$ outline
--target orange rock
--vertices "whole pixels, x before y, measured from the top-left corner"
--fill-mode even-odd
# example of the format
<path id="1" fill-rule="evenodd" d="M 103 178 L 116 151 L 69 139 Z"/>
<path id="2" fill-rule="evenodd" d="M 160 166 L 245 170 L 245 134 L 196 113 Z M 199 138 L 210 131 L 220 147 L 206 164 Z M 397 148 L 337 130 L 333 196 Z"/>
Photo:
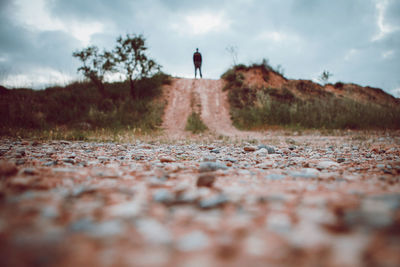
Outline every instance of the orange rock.
<path id="1" fill-rule="evenodd" d="M 15 175 L 18 171 L 18 169 L 14 163 L 6 161 L 0 161 L 0 177 L 5 177 Z"/>

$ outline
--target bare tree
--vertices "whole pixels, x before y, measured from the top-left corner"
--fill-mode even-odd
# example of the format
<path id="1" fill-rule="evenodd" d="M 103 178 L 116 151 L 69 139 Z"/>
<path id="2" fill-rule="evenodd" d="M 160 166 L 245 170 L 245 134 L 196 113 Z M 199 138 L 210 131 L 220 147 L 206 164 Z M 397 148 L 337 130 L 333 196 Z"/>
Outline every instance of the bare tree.
<path id="1" fill-rule="evenodd" d="M 319 80 L 325 84 L 328 82 L 329 78 L 333 76 L 333 74 L 326 70 L 325 69 L 319 78 Z"/>
<path id="2" fill-rule="evenodd" d="M 227 46 L 225 50 L 229 53 L 232 58 L 233 66 L 236 66 L 237 65 L 238 57 L 237 47 L 232 45 L 228 45 L 230 46 Z"/>

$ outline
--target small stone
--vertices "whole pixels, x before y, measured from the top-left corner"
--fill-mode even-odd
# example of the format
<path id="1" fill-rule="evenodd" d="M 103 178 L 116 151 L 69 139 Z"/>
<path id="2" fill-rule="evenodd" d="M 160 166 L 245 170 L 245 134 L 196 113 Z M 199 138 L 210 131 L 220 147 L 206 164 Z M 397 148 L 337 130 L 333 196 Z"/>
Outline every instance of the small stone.
<path id="1" fill-rule="evenodd" d="M 267 169 L 271 168 L 274 164 L 274 162 L 272 161 L 265 161 L 261 163 L 256 166 L 257 167 L 263 169 Z"/>
<path id="2" fill-rule="evenodd" d="M 62 159 L 62 160 L 64 163 L 75 164 L 75 160 L 70 158 L 64 158 L 66 159 Z"/>
<path id="3" fill-rule="evenodd" d="M 128 202 L 124 202 L 119 204 L 113 205 L 108 208 L 108 211 L 111 216 L 122 217 L 126 218 L 133 217 L 134 217 L 140 214 L 141 210 L 141 206 L 140 206 L 138 201 L 132 201 Z"/>
<path id="4" fill-rule="evenodd" d="M 17 165 L 21 165 L 25 164 L 26 160 L 24 159 L 17 159 L 16 164 Z"/>
<path id="5" fill-rule="evenodd" d="M 197 186 L 200 187 L 212 187 L 215 180 L 216 179 L 214 175 L 210 174 L 203 174 L 199 176 L 197 180 Z"/>
<path id="6" fill-rule="evenodd" d="M 178 241 L 177 247 L 179 250 L 188 252 L 189 251 L 193 251 L 200 250 L 206 248 L 209 244 L 210 242 L 208 236 L 201 231 L 197 230 L 194 231 L 181 237 Z"/>
<path id="7" fill-rule="evenodd" d="M 286 142 L 293 145 L 296 143 L 294 139 L 290 138 L 288 138 L 287 137 Z"/>
<path id="8" fill-rule="evenodd" d="M 216 160 L 217 160 L 215 156 L 211 155 L 207 155 L 203 157 L 202 161 L 205 162 L 216 162 Z"/>
<path id="9" fill-rule="evenodd" d="M 76 158 L 76 154 L 74 153 L 70 153 L 72 154 L 68 155 L 69 156 L 67 157 L 71 159 Z"/>
<path id="10" fill-rule="evenodd" d="M 0 161 L 0 177 L 5 177 L 15 175 L 18 171 L 18 169 L 15 164 L 7 161 Z"/>
<path id="11" fill-rule="evenodd" d="M 215 162 L 203 162 L 201 163 L 200 164 L 199 171 L 202 172 L 206 172 L 215 171 L 219 169 L 221 169 L 223 170 L 227 169 L 226 165 L 221 163 Z"/>
<path id="12" fill-rule="evenodd" d="M 173 158 L 169 156 L 160 156 L 159 159 L 161 163 L 169 163 L 177 161 Z"/>
<path id="13" fill-rule="evenodd" d="M 109 160 L 109 158 L 104 156 L 99 156 L 97 159 L 100 161 L 104 162 Z"/>
<path id="14" fill-rule="evenodd" d="M 144 218 L 146 219 L 141 219 L 136 222 L 136 226 L 138 231 L 143 237 L 147 242 L 155 244 L 168 244 L 172 242 L 172 236 L 168 229 L 162 224 L 156 220 L 152 219 L 150 219 Z"/>
<path id="15" fill-rule="evenodd" d="M 160 189 L 156 191 L 155 192 L 153 195 L 153 200 L 157 202 L 166 203 L 166 204 L 170 203 L 174 201 L 174 196 L 169 190 L 165 189 Z"/>
<path id="16" fill-rule="evenodd" d="M 24 174 L 29 175 L 35 175 L 37 173 L 35 169 L 33 168 L 25 168 L 23 171 Z"/>
<path id="17" fill-rule="evenodd" d="M 342 163 L 346 161 L 345 160 L 344 158 L 338 158 L 337 161 L 338 163 Z"/>
<path id="18" fill-rule="evenodd" d="M 285 178 L 287 176 L 280 174 L 270 174 L 265 177 L 265 178 L 269 180 L 275 180 L 273 181 L 277 180 L 281 180 Z"/>
<path id="19" fill-rule="evenodd" d="M 333 161 L 329 161 L 329 160 L 327 161 L 322 161 L 317 164 L 317 169 L 328 169 L 333 167 L 337 167 L 338 165 L 338 163 Z"/>
<path id="20" fill-rule="evenodd" d="M 384 169 L 385 168 L 385 164 L 377 164 L 376 167 L 380 169 Z"/>
<path id="21" fill-rule="evenodd" d="M 266 145 L 260 145 L 259 144 L 258 149 L 263 149 L 263 148 L 267 150 L 268 152 L 268 154 L 275 154 L 276 152 L 274 147 Z"/>
<path id="22" fill-rule="evenodd" d="M 223 160 L 233 163 L 236 163 L 238 161 L 236 159 L 231 157 L 228 157 Z"/>
<path id="23" fill-rule="evenodd" d="M 124 225 L 119 221 L 113 220 L 115 221 L 108 221 L 102 222 L 95 224 L 90 228 L 89 233 L 91 236 L 99 238 L 108 238 L 116 236 L 122 234 L 124 231 Z"/>
<path id="24" fill-rule="evenodd" d="M 319 172 L 317 169 L 311 168 L 304 168 L 299 171 L 293 171 L 289 172 L 290 176 L 292 176 L 298 178 L 316 178 L 319 176 Z"/>
<path id="25" fill-rule="evenodd" d="M 288 233 L 290 230 L 292 225 L 290 219 L 288 215 L 284 214 L 273 214 L 269 216 L 268 217 L 266 224 L 267 228 L 272 231 L 275 232 L 285 234 L 283 233 Z"/>
<path id="26" fill-rule="evenodd" d="M 210 150 L 210 154 L 211 153 L 219 154 L 220 152 L 220 150 L 218 149 L 214 149 Z"/>
<path id="27" fill-rule="evenodd" d="M 246 146 L 242 149 L 244 149 L 244 151 L 249 152 L 253 152 L 257 150 L 259 148 L 256 146 Z"/>
<path id="28" fill-rule="evenodd" d="M 46 162 L 42 165 L 48 167 L 56 165 L 58 163 L 55 161 L 48 161 L 50 162 Z"/>
<path id="29" fill-rule="evenodd" d="M 20 157 L 22 157 L 26 155 L 26 153 L 24 149 L 21 148 L 16 150 L 16 154 Z"/>
<path id="30" fill-rule="evenodd" d="M 267 149 L 266 148 L 262 148 L 258 150 L 254 153 L 254 154 L 258 156 L 262 156 L 264 157 L 269 154 Z"/>
<path id="31" fill-rule="evenodd" d="M 204 209 L 209 209 L 218 207 L 226 203 L 228 200 L 226 196 L 222 194 L 217 194 L 219 195 L 214 195 L 207 198 L 203 199 L 199 202 L 199 206 Z"/>

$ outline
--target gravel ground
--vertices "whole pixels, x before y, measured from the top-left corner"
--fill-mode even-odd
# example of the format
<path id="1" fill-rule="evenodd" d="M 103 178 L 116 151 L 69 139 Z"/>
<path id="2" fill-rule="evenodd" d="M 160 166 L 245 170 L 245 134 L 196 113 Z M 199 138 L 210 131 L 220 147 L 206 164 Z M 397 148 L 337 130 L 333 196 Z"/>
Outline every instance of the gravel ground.
<path id="1" fill-rule="evenodd" d="M 0 139 L 0 266 L 247 266 L 400 266 L 400 137 L 382 135 L 373 137 L 351 138 L 347 137 L 275 136 L 273 142 L 231 143 L 224 141 L 163 144 L 159 142 L 125 144 L 84 142 L 52 141 L 43 142 Z"/>

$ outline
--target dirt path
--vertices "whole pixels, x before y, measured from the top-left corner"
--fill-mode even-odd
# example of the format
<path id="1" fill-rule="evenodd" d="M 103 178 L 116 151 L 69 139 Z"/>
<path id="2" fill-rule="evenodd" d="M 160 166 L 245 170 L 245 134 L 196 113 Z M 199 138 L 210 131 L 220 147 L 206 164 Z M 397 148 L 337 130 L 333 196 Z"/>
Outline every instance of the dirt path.
<path id="1" fill-rule="evenodd" d="M 234 127 L 230 118 L 229 109 L 229 105 L 227 99 L 227 92 L 223 92 L 222 88 L 224 84 L 223 80 L 199 79 L 175 79 L 171 85 L 167 89 L 167 100 L 168 104 L 164 115 L 163 126 L 166 134 L 169 138 L 176 139 L 187 137 L 188 134 L 185 130 L 186 121 L 193 108 L 191 103 L 198 103 L 200 107 L 201 118 L 210 130 L 210 134 L 217 136 L 223 136 L 243 138 L 261 138 L 263 135 L 257 132 L 241 131 Z"/>
<path id="2" fill-rule="evenodd" d="M 166 98 L 168 103 L 165 112 L 162 126 L 165 131 L 166 135 L 170 138 L 174 139 L 178 139 L 186 136 L 185 127 L 187 118 L 191 111 L 190 100 L 192 84 L 192 80 L 186 79 L 174 79 L 171 85 L 166 88 L 166 92 L 167 94 Z"/>

